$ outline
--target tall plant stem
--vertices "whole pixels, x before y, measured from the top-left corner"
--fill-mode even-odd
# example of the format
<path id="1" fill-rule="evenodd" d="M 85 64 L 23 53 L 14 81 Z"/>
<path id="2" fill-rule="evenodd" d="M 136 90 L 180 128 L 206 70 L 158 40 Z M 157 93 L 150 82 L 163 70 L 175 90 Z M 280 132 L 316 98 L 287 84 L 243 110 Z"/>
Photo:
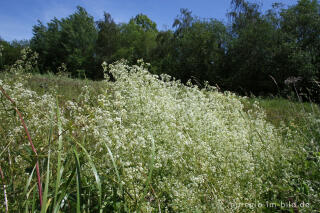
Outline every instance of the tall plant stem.
<path id="1" fill-rule="evenodd" d="M 10 95 L 6 94 L 5 90 L 0 86 L 0 89 L 4 96 L 14 105 L 14 109 L 18 115 L 26 133 L 28 139 L 31 147 L 37 159 L 36 165 L 37 179 L 38 188 L 40 203 L 40 209 L 42 206 L 42 189 L 40 171 L 39 166 L 38 155 L 33 143 L 26 125 L 21 114 L 19 110 L 17 109 L 16 104 L 9 96 Z"/>
<path id="2" fill-rule="evenodd" d="M 4 183 L 4 177 L 3 172 L 1 166 L 0 167 L 0 174 L 3 181 L 3 186 L 4 194 L 5 204 L 6 212 L 8 212 L 8 203 L 6 189 L 6 185 Z"/>

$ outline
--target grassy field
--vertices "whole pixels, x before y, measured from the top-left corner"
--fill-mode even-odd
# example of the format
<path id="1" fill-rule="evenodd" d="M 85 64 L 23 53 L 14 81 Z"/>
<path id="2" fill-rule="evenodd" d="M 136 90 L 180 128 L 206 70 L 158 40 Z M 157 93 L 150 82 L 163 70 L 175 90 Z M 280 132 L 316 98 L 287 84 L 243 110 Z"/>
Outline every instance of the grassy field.
<path id="1" fill-rule="evenodd" d="M 71 79 L 65 76 L 26 74 L 23 69 L 0 75 L 0 84 L 7 96 L 0 92 L 0 164 L 2 173 L 0 201 L 0 211 L 19 212 L 201 212 L 317 212 L 320 208 L 320 117 L 319 106 L 309 103 L 298 103 L 279 98 L 268 99 L 239 97 L 231 93 L 221 93 L 210 87 L 201 89 L 191 85 L 187 87 L 176 81 L 171 81 L 169 76 L 156 76 L 149 74 L 143 63 L 138 66 L 129 66 L 121 62 L 109 66 L 108 70 L 115 76 L 116 81 L 95 81 Z M 20 112 L 30 137 L 28 138 L 19 116 Z M 30 139 L 36 150 L 36 155 L 30 144 Z"/>

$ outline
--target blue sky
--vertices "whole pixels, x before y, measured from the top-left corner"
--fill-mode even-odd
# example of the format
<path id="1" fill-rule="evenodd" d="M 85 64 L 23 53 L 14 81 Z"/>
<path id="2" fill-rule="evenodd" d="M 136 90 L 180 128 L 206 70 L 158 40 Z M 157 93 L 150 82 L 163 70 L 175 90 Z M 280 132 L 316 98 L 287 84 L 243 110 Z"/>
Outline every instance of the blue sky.
<path id="1" fill-rule="evenodd" d="M 103 11 L 110 13 L 116 22 L 126 22 L 132 17 L 139 13 L 146 14 L 149 18 L 157 23 L 159 29 L 165 29 L 166 26 L 170 28 L 175 18 L 179 13 L 180 8 L 188 8 L 197 16 L 203 18 L 215 18 L 219 20 L 226 20 L 226 14 L 230 7 L 231 0 L 0 0 L 0 37 L 8 41 L 26 39 L 32 38 L 32 26 L 37 24 L 37 19 L 47 24 L 53 17 L 61 18 L 66 17 L 74 12 L 78 4 L 83 7 L 97 20 L 102 19 L 103 15 Z M 263 3 L 263 9 L 267 9 L 271 8 L 272 3 L 276 1 L 289 5 L 295 4 L 297 0 L 256 0 L 251 2 L 258 2 Z"/>

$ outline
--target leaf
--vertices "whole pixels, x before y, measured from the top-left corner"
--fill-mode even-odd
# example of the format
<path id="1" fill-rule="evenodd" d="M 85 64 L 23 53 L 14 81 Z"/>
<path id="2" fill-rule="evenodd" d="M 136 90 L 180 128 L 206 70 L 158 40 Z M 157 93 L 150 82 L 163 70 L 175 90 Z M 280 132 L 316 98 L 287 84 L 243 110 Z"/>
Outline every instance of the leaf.
<path id="1" fill-rule="evenodd" d="M 76 175 L 77 185 L 77 213 L 78 213 L 82 212 L 80 211 L 81 205 L 81 200 L 80 196 L 81 192 L 81 180 L 80 167 L 80 163 L 78 154 L 76 150 L 74 148 L 74 154 L 76 162 L 76 167 L 77 177 Z"/>
<path id="2" fill-rule="evenodd" d="M 76 142 L 81 148 L 84 152 L 87 157 L 93 173 L 95 178 L 98 191 L 99 201 L 99 206 L 101 209 L 101 205 L 102 193 L 101 182 L 97 171 L 95 166 L 91 158 L 91 157 L 87 151 L 80 143 Z"/>
<path id="3" fill-rule="evenodd" d="M 57 174 L 55 187 L 54 204 L 53 206 L 56 206 L 57 202 L 57 197 L 60 185 L 60 183 L 62 175 L 63 169 L 63 165 L 61 168 L 61 160 L 62 142 L 62 126 L 60 116 L 60 112 L 59 108 L 58 99 L 57 100 L 57 108 L 58 132 L 58 155 L 57 170 Z"/>

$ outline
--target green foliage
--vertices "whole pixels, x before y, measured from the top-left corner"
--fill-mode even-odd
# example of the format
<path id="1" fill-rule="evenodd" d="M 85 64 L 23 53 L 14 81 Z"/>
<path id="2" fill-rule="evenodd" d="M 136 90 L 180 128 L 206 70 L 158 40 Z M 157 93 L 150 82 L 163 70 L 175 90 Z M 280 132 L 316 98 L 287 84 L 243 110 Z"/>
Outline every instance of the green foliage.
<path id="1" fill-rule="evenodd" d="M 30 47 L 39 54 L 39 66 L 42 74 L 47 71 L 56 72 L 56 68 L 61 65 L 61 63 L 65 62 L 65 58 L 66 54 L 64 49 L 60 41 L 61 40 L 61 36 L 59 28 L 60 22 L 58 19 L 55 18 L 45 26 L 39 21 L 38 24 L 33 27 L 34 36 L 32 37 Z"/>
<path id="2" fill-rule="evenodd" d="M 26 47 L 28 46 L 28 41 L 17 41 L 7 42 L 5 41 L 0 38 L 0 72 L 4 70 L 5 70 L 6 67 L 10 67 L 12 65 L 19 59 L 21 50 Z"/>
<path id="3" fill-rule="evenodd" d="M 41 22 L 33 28 L 34 36 L 31 41 L 31 46 L 33 50 L 39 53 L 42 73 L 48 70 L 55 73 L 58 67 L 64 62 L 73 76 L 78 77 L 78 76 L 83 77 L 87 76 L 91 78 L 95 78 L 97 74 L 95 73 L 94 64 L 95 60 L 94 58 L 95 44 L 98 34 L 94 22 L 93 17 L 88 14 L 83 7 L 77 7 L 77 11 L 68 17 L 60 20 L 56 19 L 56 18 L 49 22 L 47 27 L 42 24 Z"/>
<path id="4" fill-rule="evenodd" d="M 222 60 L 226 50 L 226 45 L 228 38 L 227 30 L 223 23 L 213 19 L 203 20 L 192 16 L 190 11 L 186 9 L 182 9 L 181 14 L 175 21 L 173 25 L 175 31 L 160 32 L 157 37 L 157 46 L 154 52 L 154 58 L 152 62 L 152 66 L 159 66 L 158 74 L 162 71 L 175 77 L 186 83 L 191 78 L 196 83 L 202 84 L 204 81 L 208 81 L 212 83 L 220 83 L 219 73 L 221 70 L 222 64 Z"/>
<path id="5" fill-rule="evenodd" d="M 96 24 L 98 28 L 98 36 L 96 44 L 97 61 L 98 65 L 102 64 L 102 62 L 111 63 L 115 60 L 114 55 L 120 46 L 120 29 L 118 26 L 111 17 L 111 15 L 107 13 L 104 13 L 104 20 L 99 20 L 101 21 L 96 22 Z M 103 78 L 103 75 L 99 77 Z"/>
<path id="6" fill-rule="evenodd" d="M 260 11 L 260 7 L 256 4 L 252 4 L 242 0 L 233 1 L 233 10 L 229 13 L 232 23 L 232 33 L 233 39 L 228 44 L 227 58 L 228 66 L 225 67 L 225 77 L 222 86 L 243 93 L 266 94 L 270 93 L 275 94 L 280 91 L 285 95 L 286 89 L 285 81 L 292 76 L 301 77 L 302 81 L 300 88 L 310 96 L 316 99 L 317 94 L 314 90 L 317 90 L 313 81 L 319 79 L 319 64 L 318 51 L 319 39 L 317 36 L 319 33 L 319 5 L 316 1 L 304 0 L 286 9 L 281 4 L 274 4 L 272 9 L 264 14 Z M 313 90 L 312 92 L 307 92 L 307 88 Z"/>
<path id="7" fill-rule="evenodd" d="M 264 16 L 260 13 L 258 4 L 250 4 L 245 1 L 234 1 L 234 11 L 229 14 L 232 19 L 232 29 L 233 39 L 228 44 L 228 50 L 226 60 L 228 61 L 227 68 L 224 78 L 225 80 L 222 84 L 222 86 L 241 92 L 241 93 L 250 92 L 257 94 L 261 93 L 275 92 L 277 88 L 276 87 L 269 76 L 274 76 L 272 64 L 273 60 L 274 49 L 276 48 L 278 36 L 276 27 Z"/>
<path id="8" fill-rule="evenodd" d="M 224 57 L 226 45 L 228 37 L 226 27 L 220 22 L 216 20 L 200 20 L 194 19 L 191 25 L 188 29 L 179 29 L 181 31 L 175 40 L 176 46 L 176 57 L 179 61 L 177 66 L 180 71 L 177 77 L 185 82 L 191 78 L 197 83 L 207 81 L 214 83 L 220 83 L 219 72 L 221 72 L 222 58 Z"/>
<path id="9" fill-rule="evenodd" d="M 155 38 L 156 43 L 156 47 L 155 48 L 152 52 L 152 69 L 153 73 L 159 74 L 164 73 L 171 74 L 169 75 L 174 76 L 178 74 L 176 72 L 174 48 L 172 48 L 174 44 L 174 36 L 172 31 L 168 30 L 169 31 L 160 31 L 157 35 L 156 40 Z"/>
<path id="10" fill-rule="evenodd" d="M 121 32 L 120 39 L 120 48 L 116 51 L 115 56 L 116 59 L 127 59 L 131 64 L 135 63 L 138 59 L 142 58 L 146 61 L 150 62 L 151 54 L 154 49 L 156 45 L 156 40 L 157 32 L 155 23 L 150 20 L 147 16 L 141 14 L 131 19 L 128 24 L 120 24 L 120 31 Z"/>
<path id="11" fill-rule="evenodd" d="M 303 86 L 311 89 L 310 94 L 316 101 L 320 100 L 319 92 L 318 86 L 313 83 L 320 80 L 320 55 L 319 51 L 320 45 L 320 40 L 319 36 L 320 30 L 320 5 L 318 1 L 314 0 L 300 0 L 297 4 L 282 11 L 281 27 L 284 34 L 285 40 L 284 44 L 291 47 L 287 64 L 292 64 L 291 69 L 294 75 L 303 77 Z"/>
<path id="12" fill-rule="evenodd" d="M 92 70 L 92 65 L 94 62 L 94 47 L 97 37 L 97 31 L 95 27 L 93 17 L 88 15 L 84 8 L 78 7 L 76 13 L 72 15 L 65 19 L 62 19 L 60 24 L 61 28 L 61 39 L 60 41 L 67 54 L 66 62 L 68 69 L 72 72 L 80 72 L 80 70 L 85 70 L 85 74 L 89 77 L 94 78 L 95 73 L 90 73 Z"/>
<path id="13" fill-rule="evenodd" d="M 133 23 L 137 25 L 141 28 L 146 32 L 148 31 L 152 31 L 156 32 L 157 31 L 157 27 L 156 23 L 149 19 L 150 18 L 143 14 L 139 14 L 134 17 L 134 18 L 130 20 L 130 23 Z"/>

